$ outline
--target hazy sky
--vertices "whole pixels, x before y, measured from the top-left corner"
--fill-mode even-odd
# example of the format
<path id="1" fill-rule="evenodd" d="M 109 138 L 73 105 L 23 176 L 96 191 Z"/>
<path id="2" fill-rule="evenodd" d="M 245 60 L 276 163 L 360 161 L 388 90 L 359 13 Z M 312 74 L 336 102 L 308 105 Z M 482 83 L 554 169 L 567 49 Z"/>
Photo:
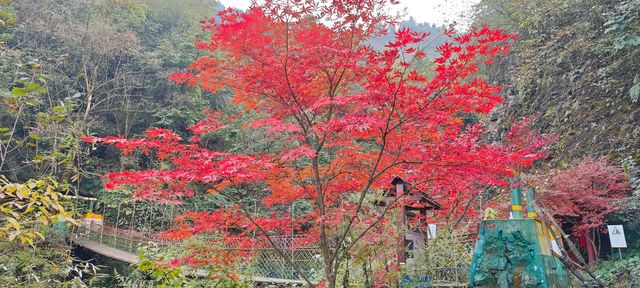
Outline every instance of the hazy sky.
<path id="1" fill-rule="evenodd" d="M 460 19 L 460 15 L 468 15 L 468 12 L 472 5 L 478 2 L 480 0 L 400 0 L 400 4 L 396 5 L 398 10 L 403 10 L 406 6 L 408 16 L 412 16 L 418 22 L 426 22 L 438 24 L 447 24 L 453 21 L 464 22 L 464 19 Z M 218 0 L 226 7 L 234 7 L 243 9 L 249 6 L 251 0 Z"/>

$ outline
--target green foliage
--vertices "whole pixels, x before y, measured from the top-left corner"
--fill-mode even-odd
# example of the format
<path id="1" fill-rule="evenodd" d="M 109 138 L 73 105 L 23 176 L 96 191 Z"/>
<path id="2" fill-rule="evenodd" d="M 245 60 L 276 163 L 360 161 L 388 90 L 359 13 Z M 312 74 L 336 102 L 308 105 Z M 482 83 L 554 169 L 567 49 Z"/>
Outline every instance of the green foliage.
<path id="1" fill-rule="evenodd" d="M 71 260 L 68 256 L 67 249 L 62 241 L 42 244 L 32 248 L 20 249 L 10 243 L 0 241 L 0 268 L 0 286 L 5 287 L 49 287 L 61 283 L 66 276 L 64 269 L 71 264 Z"/>
<path id="2" fill-rule="evenodd" d="M 629 179 L 629 183 L 632 189 L 629 196 L 618 203 L 622 208 L 613 216 L 618 219 L 624 221 L 627 240 L 629 247 L 637 249 L 640 248 L 640 166 L 638 166 L 636 161 L 632 157 L 628 157 L 623 161 L 622 166 Z"/>
<path id="3" fill-rule="evenodd" d="M 214 1 L 188 0 L 183 1 L 157 0 L 114 1 L 108 0 L 25 0 L 12 2 L 0 0 L 0 143 L 0 174 L 6 175 L 6 181 L 27 187 L 33 183 L 57 179 L 56 200 L 63 206 L 59 191 L 88 196 L 95 194 L 100 196 L 95 211 L 121 227 L 130 227 L 146 231 L 159 231 L 169 227 L 173 217 L 186 209 L 214 209 L 220 200 L 198 198 L 173 211 L 171 206 L 141 202 L 131 203 L 129 191 L 102 192 L 102 184 L 97 176 L 108 170 L 127 168 L 138 169 L 147 165 L 162 165 L 139 155 L 120 158 L 107 149 L 90 150 L 79 141 L 80 136 L 92 133 L 133 136 L 152 126 L 166 127 L 187 135 L 186 128 L 196 122 L 205 108 L 221 108 L 229 94 L 214 97 L 196 89 L 175 85 L 167 79 L 167 74 L 186 66 L 199 56 L 193 43 L 196 38 L 205 35 L 200 28 L 199 20 L 213 15 L 220 6 Z M 58 218 L 56 210 L 46 214 L 40 209 L 22 213 L 51 197 L 48 188 L 36 186 L 29 194 L 2 196 L 2 205 L 0 239 L 11 239 L 14 250 L 22 254 L 0 259 L 0 263 L 20 262 L 15 257 L 35 254 L 34 261 L 46 256 L 40 249 L 49 244 L 49 226 Z M 69 277 L 83 273 L 77 280 L 86 276 L 83 268 L 66 265 L 71 252 L 69 246 L 59 245 L 54 252 L 69 256 L 64 261 L 59 259 L 33 271 L 34 287 L 70 285 Z M 148 288 L 165 281 L 170 288 L 175 283 L 167 279 L 177 276 L 152 265 L 136 272 L 141 280 L 162 275 L 166 280 L 153 279 Z M 235 281 L 223 277 L 214 283 L 206 278 L 186 281 L 183 287 L 244 287 Z M 21 278 L 0 282 L 1 287 L 28 286 Z M 224 144 L 234 145 L 234 135 L 230 135 Z M 72 284 L 79 288 L 90 282 Z"/>
<path id="4" fill-rule="evenodd" d="M 415 268 L 411 271 L 404 272 L 414 278 L 419 278 L 426 275 L 432 279 L 432 283 L 440 283 L 453 284 L 468 283 L 468 273 L 473 257 L 473 242 L 463 242 L 464 237 L 460 235 L 460 232 L 443 227 L 438 232 L 437 237 L 428 240 L 424 249 L 415 252 Z"/>
<path id="5" fill-rule="evenodd" d="M 194 122 L 202 109 L 210 106 L 199 91 L 175 85 L 167 79 L 167 73 L 189 64 L 197 55 L 193 42 L 201 32 L 199 20 L 212 14 L 215 9 L 205 1 L 194 0 L 184 1 L 142 0 L 127 1 L 39 0 L 23 0 L 13 4 L 15 13 L 21 24 L 7 30 L 13 38 L 7 45 L 19 48 L 12 59 L 15 63 L 1 62 L 0 85 L 13 87 L 16 94 L 47 90 L 46 97 L 31 97 L 39 103 L 33 103 L 19 121 L 17 127 L 29 127 L 24 130 L 18 129 L 19 138 L 32 136 L 43 139 L 36 144 L 34 138 L 24 145 L 36 151 L 23 151 L 8 157 L 12 167 L 19 167 L 12 178 L 28 179 L 42 172 L 64 174 L 64 179 L 81 181 L 80 187 L 85 187 L 83 180 L 94 181 L 86 177 L 84 166 L 92 173 L 102 174 L 102 170 L 120 166 L 119 159 L 109 151 L 99 150 L 92 155 L 94 164 L 87 165 L 87 149 L 79 145 L 78 136 L 94 133 L 133 136 L 155 125 L 183 131 Z M 42 88 L 24 83 L 13 85 L 14 77 L 2 82 L 3 78 L 14 73 L 13 65 L 22 63 L 21 59 L 40 59 L 40 69 L 47 72 L 46 83 L 37 82 Z M 19 164 L 34 159 L 38 162 L 26 167 Z M 64 159 L 61 167 L 55 167 L 54 161 Z M 17 155 L 27 155 L 28 159 L 21 158 Z"/>
<path id="6" fill-rule="evenodd" d="M 151 260 L 147 258 L 145 248 L 141 248 L 139 252 L 139 261 L 137 265 L 137 269 L 142 273 L 149 275 L 153 280 L 156 287 L 163 288 L 168 288 L 183 287 L 186 281 L 186 277 L 183 274 L 181 269 L 179 268 L 166 267 L 165 265 L 161 265 L 156 262 Z"/>
<path id="7" fill-rule="evenodd" d="M 628 288 L 640 286 L 640 250 L 626 250 L 625 248 L 624 254 L 626 254 L 622 260 L 617 259 L 617 255 L 612 255 L 612 260 L 603 261 L 599 262 L 594 272 L 597 277 L 603 280 L 607 287 L 621 287 Z"/>
<path id="8" fill-rule="evenodd" d="M 561 137 L 552 162 L 556 165 L 584 155 L 607 155 L 613 159 L 621 159 L 634 153 L 640 145 L 639 138 L 631 135 L 635 125 L 639 120 L 637 112 L 637 97 L 640 86 L 636 80 L 640 72 L 640 51 L 636 43 L 640 36 L 640 0 L 596 1 L 574 0 L 538 0 L 534 1 L 512 0 L 484 0 L 479 3 L 475 25 L 487 24 L 518 33 L 520 37 L 513 46 L 509 56 L 485 74 L 504 86 L 506 101 L 503 111 L 497 111 L 495 117 L 501 125 L 506 125 L 526 115 L 543 113 L 533 124 L 537 127 L 553 133 Z"/>
<path id="9" fill-rule="evenodd" d="M 38 93 L 44 93 L 47 91 L 44 87 L 37 83 L 26 80 L 22 80 L 17 83 L 21 86 L 12 88 L 10 92 L 15 96 L 17 97 L 21 97 L 26 96 L 31 93 L 37 92 Z"/>
<path id="10" fill-rule="evenodd" d="M 0 0 L 0 29 L 10 25 L 12 25 L 16 23 L 16 18 L 12 10 L 12 6 L 6 6 L 6 4 L 11 2 L 11 0 Z M 4 41 L 2 40 L 8 40 L 4 38 L 7 37 L 5 33 L 0 33 L 0 46 Z"/>
<path id="11" fill-rule="evenodd" d="M 615 10 L 607 14 L 609 20 L 604 23 L 605 28 L 604 33 L 608 35 L 612 40 L 614 49 L 620 51 L 637 55 L 637 47 L 640 46 L 640 1 L 636 0 L 625 0 L 615 7 Z M 640 73 L 636 73 L 629 91 L 629 95 L 634 104 L 640 97 Z"/>
<path id="12" fill-rule="evenodd" d="M 186 28 L 198 23 L 199 20 L 215 16 L 216 10 L 223 8 L 217 5 L 217 1 L 185 0 L 177 2 L 170 0 L 141 0 L 148 8 L 148 16 L 151 20 L 159 25 L 160 29 L 167 30 L 178 28 Z"/>
<path id="13" fill-rule="evenodd" d="M 69 252 L 69 244 L 65 242 L 64 237 L 59 237 L 49 233 L 44 240 L 39 242 L 32 246 L 21 246 L 13 242 L 0 241 L 0 287 L 48 288 L 53 287 L 96 287 L 92 285 L 99 269 L 90 263 L 73 259 Z"/>
<path id="14" fill-rule="evenodd" d="M 184 99 L 188 101 L 180 102 L 176 105 L 172 105 L 172 106 L 160 108 L 152 115 L 158 119 L 156 123 L 158 126 L 179 131 L 186 131 L 186 128 L 195 124 L 204 117 L 203 111 L 209 107 L 209 103 L 200 97 L 192 97 L 192 99 Z"/>
<path id="15" fill-rule="evenodd" d="M 44 73 L 42 64 L 36 60 L 20 62 L 21 52 L 12 51 L 6 65 L 0 65 L 0 85 L 5 85 L 9 88 L 5 93 L 0 92 L 0 100 L 4 105 L 0 112 L 0 118 L 3 122 L 0 127 L 0 172 L 15 181 L 24 181 L 30 178 L 38 178 L 42 176 L 63 176 L 58 178 L 64 183 L 70 183 L 75 174 L 71 173 L 74 167 L 72 162 L 77 159 L 78 152 L 76 148 L 78 142 L 74 129 L 74 124 L 69 121 L 74 110 L 77 106 L 73 99 L 67 99 L 54 103 L 47 96 L 47 88 L 49 76 Z M 59 175 L 60 171 L 69 172 L 65 175 Z"/>
<path id="16" fill-rule="evenodd" d="M 476 23 L 488 22 L 489 23 L 505 29 L 521 32 L 527 35 L 534 34 L 541 34 L 542 37 L 554 27 L 565 25 L 571 23 L 571 18 L 566 12 L 582 2 L 582 0 L 568 0 L 564 1 L 544 0 L 536 0 L 532 1 L 524 0 L 483 0 L 477 6 Z"/>
<path id="17" fill-rule="evenodd" d="M 120 287 L 183 287 L 188 280 L 182 273 L 181 269 L 177 268 L 171 268 L 164 266 L 149 258 L 150 256 L 158 251 L 158 246 L 145 246 L 138 249 L 138 254 L 139 260 L 138 264 L 133 265 L 134 269 L 131 271 L 126 271 L 127 275 L 120 274 L 117 270 L 114 270 L 114 274 L 116 281 L 116 285 Z"/>
<path id="18" fill-rule="evenodd" d="M 489 207 L 485 209 L 484 214 L 483 220 L 492 220 L 496 219 L 497 215 L 497 213 L 495 209 Z"/>
<path id="19" fill-rule="evenodd" d="M 640 27 L 636 24 L 640 23 L 640 1 L 636 0 L 626 0 L 621 2 L 616 6 L 614 11 L 608 13 L 608 21 L 604 23 L 605 28 L 604 32 L 611 34 L 614 39 L 614 48 L 620 50 L 634 47 L 640 45 Z"/>
<path id="20" fill-rule="evenodd" d="M 634 78 L 633 85 L 630 89 L 629 93 L 631 98 L 633 102 L 637 102 L 640 98 L 640 75 L 638 75 Z"/>
<path id="21" fill-rule="evenodd" d="M 132 288 L 145 287 L 180 288 L 212 287 L 227 288 L 249 288 L 246 283 L 223 276 L 217 276 L 214 280 L 207 275 L 207 270 L 203 268 L 199 270 L 186 270 L 179 267 L 174 267 L 167 264 L 163 263 L 163 259 L 179 255 L 184 253 L 184 247 L 161 247 L 152 244 L 150 245 L 141 247 L 138 251 L 139 260 L 135 267 L 136 269 L 128 275 L 122 275 L 117 272 L 115 273 L 118 287 Z M 181 254 L 179 250 L 183 250 Z"/>
<path id="22" fill-rule="evenodd" d="M 40 103 L 39 95 L 47 92 L 45 88 L 47 76 L 42 73 L 42 67 L 36 60 L 23 63 L 15 63 L 16 67 L 14 74 L 10 76 L 14 77 L 11 84 L 10 82 L 9 93 L 3 95 L 4 100 L 9 106 L 10 111 L 17 111 L 21 106 L 26 105 L 34 106 Z"/>
<path id="23" fill-rule="evenodd" d="M 227 288 L 244 288 L 249 286 L 243 279 L 250 277 L 250 271 L 246 270 L 244 275 L 237 275 L 237 271 L 241 271 L 237 265 L 230 266 L 222 265 L 203 265 L 195 267 L 182 266 L 183 273 L 197 279 L 193 279 L 186 287 L 213 286 Z M 191 252 L 198 251 L 202 252 L 198 257 L 207 258 L 206 254 L 211 254 L 215 253 L 216 248 L 222 248 L 212 241 L 204 235 L 199 235 L 185 240 L 178 245 L 156 248 L 151 255 L 155 261 L 162 263 L 167 263 L 172 260 L 192 256 Z M 239 263 L 239 265 L 245 265 L 249 263 Z"/>

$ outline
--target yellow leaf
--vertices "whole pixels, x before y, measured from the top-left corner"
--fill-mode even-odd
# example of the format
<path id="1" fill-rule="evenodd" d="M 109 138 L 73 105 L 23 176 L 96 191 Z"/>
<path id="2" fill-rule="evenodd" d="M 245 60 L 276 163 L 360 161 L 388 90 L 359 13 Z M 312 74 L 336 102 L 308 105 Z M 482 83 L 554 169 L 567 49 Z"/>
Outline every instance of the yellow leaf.
<path id="1" fill-rule="evenodd" d="M 0 212 L 8 214 L 12 214 L 13 212 L 12 210 L 4 206 L 0 206 Z"/>
<path id="2" fill-rule="evenodd" d="M 6 186 L 5 187 L 5 191 L 9 194 L 13 195 L 13 194 L 16 190 L 15 186 L 13 185 L 8 185 Z"/>
<path id="3" fill-rule="evenodd" d="M 20 187 L 17 192 L 17 197 L 18 195 L 19 199 L 23 199 L 29 197 L 29 196 L 31 193 L 31 192 L 28 188 L 24 187 Z"/>
<path id="4" fill-rule="evenodd" d="M 14 217 L 19 217 L 19 214 L 8 207 L 10 207 L 12 203 L 4 203 L 7 205 L 4 205 L 0 206 L 0 212 L 7 214 L 9 214 Z"/>
<path id="5" fill-rule="evenodd" d="M 35 210 L 35 209 L 32 204 L 29 204 L 27 208 L 23 214 L 29 213 Z"/>
<path id="6" fill-rule="evenodd" d="M 15 218 L 11 217 L 7 217 L 6 216 L 5 221 L 9 222 L 9 224 L 15 228 L 13 229 L 20 230 L 21 228 L 21 226 Z"/>
<path id="7" fill-rule="evenodd" d="M 28 237 L 20 236 L 20 241 L 23 246 L 26 243 L 31 244 L 29 245 L 33 246 L 33 241 L 32 239 Z"/>
<path id="8" fill-rule="evenodd" d="M 64 207 L 62 207 L 59 203 L 55 202 L 51 204 L 52 207 L 58 211 L 64 211 Z"/>
<path id="9" fill-rule="evenodd" d="M 32 232 L 37 236 L 43 240 L 45 239 L 44 235 L 41 233 L 36 231 Z"/>
<path id="10" fill-rule="evenodd" d="M 38 219 L 42 224 L 47 225 L 49 222 L 48 218 L 46 216 L 42 215 L 41 214 L 38 218 Z"/>

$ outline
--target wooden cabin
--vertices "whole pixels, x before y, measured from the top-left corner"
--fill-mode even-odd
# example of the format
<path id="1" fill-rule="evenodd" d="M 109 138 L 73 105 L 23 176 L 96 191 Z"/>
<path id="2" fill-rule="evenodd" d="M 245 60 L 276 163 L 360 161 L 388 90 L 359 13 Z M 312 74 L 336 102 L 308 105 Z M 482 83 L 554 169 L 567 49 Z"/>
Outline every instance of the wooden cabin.
<path id="1" fill-rule="evenodd" d="M 379 205 L 385 206 L 399 201 L 404 204 L 402 209 L 396 209 L 397 216 L 396 223 L 398 230 L 402 231 L 412 219 L 422 219 L 421 222 L 428 218 L 429 211 L 441 209 L 441 205 L 436 202 L 424 192 L 412 188 L 410 184 L 399 177 L 395 177 L 391 183 L 392 187 L 384 192 L 384 198 Z M 427 231 L 423 231 L 419 229 L 411 229 L 403 235 L 398 235 L 398 251 L 397 255 L 398 263 L 406 263 L 407 258 L 412 258 L 411 250 L 424 248 L 427 239 L 434 236 L 435 229 L 427 229 Z M 428 226 L 428 223 L 423 224 Z"/>

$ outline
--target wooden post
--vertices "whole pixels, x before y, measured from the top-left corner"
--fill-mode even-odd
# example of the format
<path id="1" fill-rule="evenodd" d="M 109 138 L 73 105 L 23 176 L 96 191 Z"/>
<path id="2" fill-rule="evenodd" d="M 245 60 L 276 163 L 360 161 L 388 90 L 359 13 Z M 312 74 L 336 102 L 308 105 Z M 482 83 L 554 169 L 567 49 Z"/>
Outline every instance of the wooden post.
<path id="1" fill-rule="evenodd" d="M 115 223 L 115 234 L 118 235 L 118 230 L 119 224 L 118 226 L 120 211 L 120 205 L 122 204 L 118 204 L 117 209 L 117 215 Z M 117 244 L 117 237 L 114 237 L 114 246 L 117 247 L 116 242 Z"/>
<path id="2" fill-rule="evenodd" d="M 623 260 L 621 252 L 621 248 L 618 248 L 619 256 L 620 260 Z"/>
<path id="3" fill-rule="evenodd" d="M 397 238 L 397 247 L 398 245 L 397 257 L 398 265 L 402 264 L 406 262 L 405 251 L 405 243 L 404 224 L 406 213 L 405 208 L 400 201 L 396 202 L 400 204 L 397 210 L 396 228 L 398 233 Z M 396 196 L 399 200 L 404 194 L 404 183 L 397 183 L 395 186 Z"/>
<path id="4" fill-rule="evenodd" d="M 132 215 L 130 219 L 129 227 L 130 241 L 129 250 L 132 251 L 133 251 L 133 246 L 134 238 L 131 231 L 132 231 L 134 226 L 135 214 L 136 202 L 133 202 L 132 209 Z"/>
<path id="5" fill-rule="evenodd" d="M 102 216 L 103 221 L 102 222 L 100 234 L 100 238 L 99 243 L 102 244 L 102 242 L 104 227 L 105 223 L 104 218 L 105 218 L 104 216 L 106 212 L 106 205 L 104 205 L 103 210 Z"/>

